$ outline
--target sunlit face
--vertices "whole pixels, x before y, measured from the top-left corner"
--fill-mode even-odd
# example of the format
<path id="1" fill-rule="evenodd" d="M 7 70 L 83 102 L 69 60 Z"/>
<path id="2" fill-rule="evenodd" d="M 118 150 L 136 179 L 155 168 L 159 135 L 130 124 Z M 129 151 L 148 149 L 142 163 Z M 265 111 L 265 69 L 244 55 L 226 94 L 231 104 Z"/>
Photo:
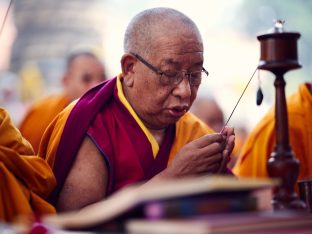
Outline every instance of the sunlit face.
<path id="1" fill-rule="evenodd" d="M 175 122 L 188 111 L 196 96 L 199 85 L 195 86 L 191 86 L 186 77 L 178 84 L 174 86 L 165 86 L 160 83 L 159 75 L 154 72 L 137 60 L 134 66 L 134 78 L 131 104 L 144 123 L 148 128 L 157 129 L 163 128 Z M 172 36 L 165 35 L 161 37 L 157 38 L 157 42 L 153 50 L 154 51 L 146 60 L 162 71 L 166 72 L 182 70 L 188 72 L 201 71 L 203 64 L 203 48 L 201 40 L 196 36 L 191 33 L 185 33 L 182 35 L 180 34 Z"/>
<path id="2" fill-rule="evenodd" d="M 96 59 L 92 57 L 83 55 L 74 59 L 65 77 L 64 82 L 66 93 L 71 100 L 78 98 L 88 90 L 101 82 L 105 79 L 104 69 L 102 64 Z"/>

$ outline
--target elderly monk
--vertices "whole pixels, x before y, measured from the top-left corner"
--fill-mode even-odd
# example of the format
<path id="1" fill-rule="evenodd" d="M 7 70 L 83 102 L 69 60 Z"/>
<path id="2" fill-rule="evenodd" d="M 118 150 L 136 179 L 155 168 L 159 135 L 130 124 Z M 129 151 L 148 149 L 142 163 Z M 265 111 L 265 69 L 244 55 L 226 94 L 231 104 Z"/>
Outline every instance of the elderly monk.
<path id="1" fill-rule="evenodd" d="M 77 52 L 70 55 L 67 60 L 67 67 L 62 79 L 64 89 L 62 93 L 46 97 L 33 105 L 28 111 L 21 123 L 19 128 L 24 137 L 31 143 L 35 151 L 38 152 L 40 141 L 45 130 L 54 117 L 59 113 L 72 101 L 78 98 L 89 89 L 93 87 L 106 79 L 103 66 L 100 60 L 93 54 L 89 52 L 81 51 L 82 52 Z"/>
<path id="2" fill-rule="evenodd" d="M 135 16 L 127 27 L 124 39 L 124 54 L 121 59 L 122 74 L 88 91 L 78 102 L 70 104 L 47 129 L 43 138 L 39 154 L 46 159 L 53 168 L 57 181 L 57 187 L 51 195 L 50 200 L 56 206 L 58 211 L 75 210 L 103 199 L 124 186 L 138 182 L 147 181 L 148 185 L 156 181 L 175 177 L 192 176 L 205 173 L 227 173 L 226 163 L 234 145 L 234 129 L 227 127 L 222 134 L 214 133 L 202 122 L 188 111 L 196 97 L 197 91 L 201 82 L 208 74 L 203 67 L 203 43 L 198 29 L 192 20 L 176 10 L 168 8 L 153 8 L 144 11 Z"/>
<path id="3" fill-rule="evenodd" d="M 300 168 L 299 179 L 312 179 L 312 124 L 311 126 L 312 118 L 312 83 L 306 83 L 300 85 L 297 92 L 287 98 L 289 133 L 291 147 L 296 157 L 300 162 Z M 239 176 L 252 177 L 268 177 L 267 166 L 267 162 L 274 148 L 276 141 L 275 136 L 274 109 L 271 109 L 269 113 L 261 120 L 248 137 L 238 161 L 234 168 L 234 172 Z"/>
<path id="4" fill-rule="evenodd" d="M 52 171 L 47 163 L 42 158 L 35 156 L 32 148 L 29 142 L 24 139 L 16 127 L 14 127 L 8 114 L 4 109 L 0 108 L 0 130 L 1 134 L 0 141 L 0 220 L 11 222 L 19 215 L 30 215 L 34 213 L 39 214 L 54 213 L 55 211 L 54 207 L 47 202 L 45 200 L 55 185 L 55 179 Z"/>

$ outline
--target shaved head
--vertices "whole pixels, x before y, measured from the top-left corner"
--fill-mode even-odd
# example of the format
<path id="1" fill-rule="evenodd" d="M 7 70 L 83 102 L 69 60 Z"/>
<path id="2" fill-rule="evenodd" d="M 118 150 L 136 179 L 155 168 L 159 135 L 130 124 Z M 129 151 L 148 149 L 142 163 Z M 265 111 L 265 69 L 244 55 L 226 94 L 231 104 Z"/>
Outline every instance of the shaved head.
<path id="1" fill-rule="evenodd" d="M 182 13 L 178 11 L 171 8 L 153 8 L 144 11 L 135 16 L 131 21 L 128 26 L 125 33 L 124 40 L 124 52 L 128 53 L 131 52 L 139 53 L 143 56 L 147 56 L 156 47 L 155 45 L 156 43 L 155 38 L 159 38 L 155 35 L 165 34 L 171 36 L 181 29 L 185 31 L 192 32 L 201 40 L 200 32 L 194 22 L 188 17 Z"/>

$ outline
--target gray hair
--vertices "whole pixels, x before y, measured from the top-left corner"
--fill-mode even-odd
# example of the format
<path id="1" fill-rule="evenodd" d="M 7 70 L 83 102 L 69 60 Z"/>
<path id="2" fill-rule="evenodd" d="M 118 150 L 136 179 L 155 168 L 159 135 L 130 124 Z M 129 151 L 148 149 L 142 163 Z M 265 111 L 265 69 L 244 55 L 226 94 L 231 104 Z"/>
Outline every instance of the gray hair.
<path id="1" fill-rule="evenodd" d="M 170 8 L 158 7 L 160 8 L 152 8 L 139 13 L 131 20 L 126 30 L 124 37 L 124 52 L 127 53 L 132 52 L 139 53 L 143 56 L 148 55 L 153 45 L 154 33 L 165 29 L 168 31 L 172 30 L 175 31 L 176 24 L 183 25 L 187 30 L 191 30 L 201 38 L 200 33 L 196 25 L 189 17 L 182 13 L 174 9 Z"/>
<path id="2" fill-rule="evenodd" d="M 68 70 L 69 68 L 72 64 L 75 59 L 79 57 L 87 57 L 94 58 L 94 59 L 99 61 L 100 62 L 99 58 L 93 53 L 89 51 L 75 51 L 68 55 L 68 56 L 66 60 L 66 66 Z"/>

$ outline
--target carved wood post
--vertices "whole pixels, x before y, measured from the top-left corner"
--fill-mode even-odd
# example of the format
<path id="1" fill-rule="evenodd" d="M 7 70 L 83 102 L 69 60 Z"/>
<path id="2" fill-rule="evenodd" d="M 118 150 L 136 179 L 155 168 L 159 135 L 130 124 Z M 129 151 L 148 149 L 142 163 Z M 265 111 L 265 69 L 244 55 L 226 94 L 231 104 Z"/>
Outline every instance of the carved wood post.
<path id="1" fill-rule="evenodd" d="M 270 33 L 258 36 L 261 48 L 261 54 L 258 68 L 261 69 L 270 71 L 276 76 L 274 84 L 276 93 L 275 106 L 275 119 L 276 145 L 268 161 L 267 167 L 270 177 L 280 179 L 281 184 L 274 189 L 272 203 L 274 210 L 293 209 L 305 209 L 306 207 L 305 203 L 300 200 L 294 189 L 299 173 L 299 162 L 295 157 L 291 149 L 289 142 L 287 109 L 285 93 L 285 86 L 286 84 L 283 76 L 287 71 L 301 67 L 297 60 L 297 40 L 300 36 L 300 33 L 283 32 L 283 21 L 277 21 L 275 24 L 274 30 Z"/>

